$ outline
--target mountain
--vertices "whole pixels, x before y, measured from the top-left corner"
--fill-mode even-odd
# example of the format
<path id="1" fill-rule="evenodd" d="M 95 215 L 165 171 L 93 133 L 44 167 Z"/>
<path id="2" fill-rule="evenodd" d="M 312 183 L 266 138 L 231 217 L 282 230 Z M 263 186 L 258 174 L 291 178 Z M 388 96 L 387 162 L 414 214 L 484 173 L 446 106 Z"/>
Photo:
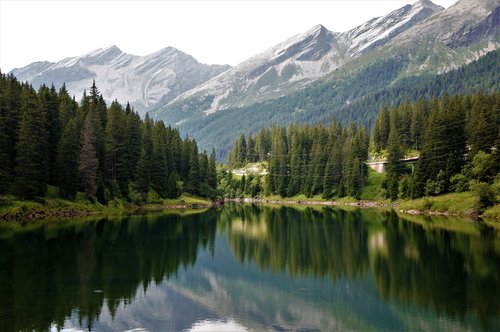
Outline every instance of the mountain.
<path id="1" fill-rule="evenodd" d="M 333 33 L 320 26 L 248 60 L 202 85 L 184 93 L 165 106 L 152 111 L 153 117 L 164 120 L 179 127 L 183 133 L 188 133 L 196 138 L 202 148 L 216 147 L 220 151 L 219 158 L 223 159 L 228 148 L 240 132 L 251 133 L 274 123 L 285 125 L 292 121 L 313 123 L 329 121 L 333 117 L 342 122 L 359 121 L 370 125 L 382 103 L 398 103 L 407 98 L 416 99 L 420 95 L 428 97 L 445 93 L 472 93 L 478 90 L 489 91 L 498 87 L 499 78 L 498 52 L 491 52 L 498 49 L 500 44 L 499 17 L 500 0 L 460 0 L 445 10 L 427 0 L 423 0 L 411 5 L 405 6 L 383 17 L 371 20 L 345 33 Z M 469 70 L 459 70 L 451 76 L 440 76 L 484 57 L 488 52 L 494 55 L 480 66 L 471 66 Z M 288 66 L 303 66 L 288 81 L 279 69 Z M 315 68 L 319 74 L 304 79 L 304 68 Z M 336 65 L 337 69 L 331 71 L 321 64 Z M 315 54 L 305 61 L 300 57 L 304 54 Z M 256 81 L 250 73 L 262 73 Z M 476 75 L 475 70 L 480 71 L 482 75 Z M 256 89 L 260 93 L 256 99 Z M 282 87 L 293 87 L 287 90 Z"/>
<path id="2" fill-rule="evenodd" d="M 339 35 L 339 40 L 347 49 L 349 56 L 354 57 L 365 54 L 374 49 L 389 42 L 398 35 L 409 29 L 418 23 L 437 13 L 441 12 L 444 8 L 433 3 L 427 0 L 421 0 L 412 5 L 407 5 L 392 12 L 385 16 L 372 19 L 365 23 L 353 29 Z"/>
<path id="3" fill-rule="evenodd" d="M 115 46 L 109 46 L 81 56 L 64 59 L 56 63 L 48 62 L 35 62 L 23 68 L 15 69 L 10 72 L 20 80 L 30 82 L 33 86 L 37 87 L 43 84 L 53 84 L 58 87 L 65 83 L 70 93 L 78 97 L 82 94 L 84 89 L 88 89 L 94 80 L 107 101 L 117 100 L 123 103 L 128 101 L 136 110 L 142 113 L 158 104 L 163 105 L 180 94 L 214 77 L 230 68 L 226 65 L 207 65 L 197 62 L 193 57 L 174 48 L 168 47 L 145 56 L 136 56 L 125 53 Z"/>
<path id="4" fill-rule="evenodd" d="M 412 102 L 420 98 L 442 97 L 446 93 L 451 95 L 460 94 L 472 94 L 478 91 L 490 93 L 500 90 L 500 64 L 498 60 L 500 50 L 496 50 L 469 64 L 442 74 L 427 74 L 408 76 L 390 84 L 404 64 L 395 59 L 381 60 L 367 67 L 354 75 L 335 81 L 335 86 L 329 81 L 314 83 L 290 95 L 245 107 L 221 110 L 207 116 L 185 118 L 178 123 L 182 133 L 188 133 L 196 138 L 200 148 L 208 151 L 215 146 L 219 160 L 225 160 L 228 151 L 241 132 L 246 135 L 255 133 L 263 127 L 269 127 L 273 124 L 287 126 L 291 123 L 321 123 L 326 124 L 335 119 L 345 125 L 350 122 L 356 122 L 371 126 L 382 105 L 398 105 L 407 100 Z"/>
<path id="5" fill-rule="evenodd" d="M 410 29 L 402 33 L 389 42 L 384 48 L 379 50 L 377 57 L 400 55 L 408 58 L 409 64 L 406 69 L 406 73 L 439 72 L 445 72 L 475 60 L 498 48 L 500 44 L 500 0 L 459 0 L 455 4 L 431 17 L 420 22 Z"/>
<path id="6" fill-rule="evenodd" d="M 222 109 L 247 106 L 259 102 L 287 95 L 331 73 L 351 60 L 389 42 L 396 36 L 429 17 L 444 9 L 426 0 L 422 0 L 412 5 L 408 5 L 394 11 L 383 17 L 373 19 L 353 29 L 343 33 L 331 32 L 321 25 L 316 26 L 302 34 L 293 37 L 241 63 L 215 78 L 181 95 L 169 103 L 166 109 L 183 109 L 187 111 L 194 106 L 203 108 L 206 115 Z"/>

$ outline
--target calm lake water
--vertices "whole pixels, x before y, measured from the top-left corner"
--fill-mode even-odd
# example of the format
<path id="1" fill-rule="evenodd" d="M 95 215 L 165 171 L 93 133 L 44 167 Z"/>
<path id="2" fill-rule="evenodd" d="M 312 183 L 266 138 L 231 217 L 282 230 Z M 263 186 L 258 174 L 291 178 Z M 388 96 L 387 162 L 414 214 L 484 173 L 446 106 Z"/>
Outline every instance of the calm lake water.
<path id="1" fill-rule="evenodd" d="M 78 331 L 82 330 L 109 331 L 225 331 L 268 330 L 272 331 L 399 330 L 459 331 L 464 330 L 500 330 L 500 234 L 482 225 L 458 221 L 412 217 L 411 221 L 399 218 L 395 213 L 367 209 L 348 212 L 331 208 L 299 208 L 231 205 L 224 208 L 191 215 L 150 215 L 108 220 L 80 221 L 44 225 L 18 226 L 0 223 L 0 331 L 34 330 L 39 331 Z"/>

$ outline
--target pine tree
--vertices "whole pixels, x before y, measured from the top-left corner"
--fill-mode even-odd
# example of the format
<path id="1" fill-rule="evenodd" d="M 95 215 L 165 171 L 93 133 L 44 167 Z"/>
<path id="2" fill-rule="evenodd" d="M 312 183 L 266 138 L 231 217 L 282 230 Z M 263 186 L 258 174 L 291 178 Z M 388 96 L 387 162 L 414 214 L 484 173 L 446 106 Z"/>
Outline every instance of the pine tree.
<path id="1" fill-rule="evenodd" d="M 8 138 L 8 143 L 7 152 L 9 159 L 9 168 L 11 171 L 11 177 L 14 178 L 14 170 L 16 166 L 16 160 L 17 150 L 16 152 L 19 137 L 20 121 L 23 113 L 21 109 L 23 101 L 22 94 L 23 87 L 12 74 L 7 76 L 7 91 L 8 115 L 7 115 L 5 132 Z"/>
<path id="2" fill-rule="evenodd" d="M 105 148 L 105 173 L 106 178 L 110 184 L 114 181 L 118 186 L 121 192 L 126 192 L 128 189 L 128 178 L 130 177 L 128 171 L 128 147 L 126 146 L 125 125 L 125 114 L 120 104 L 115 100 L 111 105 L 108 111 L 108 115 L 106 123 L 104 148 Z"/>
<path id="3" fill-rule="evenodd" d="M 94 125 L 92 115 L 88 114 L 85 120 L 84 126 L 81 137 L 81 148 L 79 158 L 79 173 L 82 180 L 82 187 L 87 197 L 95 196 L 97 191 L 97 174 L 99 163 L 94 144 L 95 140 Z"/>
<path id="4" fill-rule="evenodd" d="M 217 181 L 216 160 L 216 156 L 215 149 L 212 149 L 209 160 L 208 159 L 207 176 L 206 181 L 209 186 L 213 189 L 215 190 L 217 186 Z"/>
<path id="5" fill-rule="evenodd" d="M 334 183 L 334 175 L 335 177 L 334 169 L 334 158 L 333 153 L 331 153 L 331 154 L 327 162 L 323 179 L 323 192 L 322 197 L 327 199 L 332 197 L 333 195 Z M 332 150 L 331 152 L 333 152 L 333 148 Z"/>
<path id="6" fill-rule="evenodd" d="M 200 154 L 199 159 L 200 179 L 200 181 L 206 183 L 208 172 L 208 162 L 209 164 L 208 157 L 206 151 L 204 151 Z"/>
<path id="7" fill-rule="evenodd" d="M 268 128 L 264 128 L 260 130 L 256 136 L 255 141 L 255 148 L 256 152 L 258 155 L 258 160 L 263 161 L 267 161 L 268 159 L 268 154 L 270 150 L 271 144 L 271 133 L 269 129 Z"/>
<path id="8" fill-rule="evenodd" d="M 267 178 L 267 187 L 266 191 L 272 194 L 279 194 L 285 198 L 287 192 L 288 178 L 287 151 L 287 137 L 285 128 L 273 126 L 271 130 L 271 146 L 269 156 L 269 172 Z"/>
<path id="9" fill-rule="evenodd" d="M 188 180 L 186 188 L 186 191 L 195 195 L 199 194 L 200 184 L 200 175 L 199 160 L 197 147 L 194 141 L 190 143 L 190 158 L 189 171 Z"/>
<path id="10" fill-rule="evenodd" d="M 176 174 L 171 172 L 168 178 L 167 183 L 166 197 L 169 198 L 177 198 L 179 195 L 179 191 L 177 185 L 177 181 Z"/>
<path id="11" fill-rule="evenodd" d="M 470 155 L 471 159 L 478 151 L 489 153 L 497 137 L 499 122 L 498 117 L 498 104 L 495 106 L 495 99 L 486 96 L 479 92 L 473 97 L 469 123 L 467 127 L 470 147 L 471 145 Z"/>
<path id="12" fill-rule="evenodd" d="M 312 186 L 310 196 L 318 194 L 323 192 L 323 182 L 324 172 L 328 158 L 328 154 L 324 151 L 327 146 L 327 135 L 324 127 L 320 126 L 316 126 L 314 130 L 313 145 L 311 153 L 312 175 Z"/>
<path id="13" fill-rule="evenodd" d="M 68 124 L 68 122 L 76 116 L 78 105 L 70 96 L 66 88 L 65 84 L 63 84 L 59 91 L 58 96 L 58 106 L 59 124 L 62 129 Z"/>
<path id="14" fill-rule="evenodd" d="M 179 174 L 182 181 L 185 183 L 188 181 L 190 169 L 191 146 L 191 141 L 187 138 L 186 138 L 182 141 L 181 145 L 180 162 L 180 170 Z"/>
<path id="15" fill-rule="evenodd" d="M 301 154 L 302 150 L 302 146 L 300 143 L 300 135 L 296 126 L 290 126 L 289 132 L 289 136 L 291 136 L 290 159 L 290 177 L 289 181 L 286 195 L 290 197 L 295 195 L 299 193 L 301 188 L 301 177 L 302 161 Z"/>
<path id="16" fill-rule="evenodd" d="M 142 148 L 137 165 L 136 172 L 136 178 L 137 188 L 139 192 L 145 194 L 148 192 L 151 180 L 150 171 L 150 158 L 147 153 L 145 148 Z"/>
<path id="17" fill-rule="evenodd" d="M 46 140 L 46 133 L 45 114 L 41 111 L 36 93 L 31 86 L 24 85 L 22 91 L 22 114 L 20 124 L 16 159 L 15 192 L 19 197 L 27 199 L 37 196 L 44 196 L 47 189 L 47 174 L 46 153 L 47 149 Z"/>
<path id="18" fill-rule="evenodd" d="M 136 174 L 137 164 L 140 156 L 141 150 L 141 129 L 140 131 L 141 121 L 139 115 L 132 110 L 131 109 L 129 104 L 127 104 L 126 111 L 125 130 L 125 134 L 126 148 L 124 152 L 125 153 L 126 167 L 126 173 L 128 174 L 128 178 L 132 181 L 136 181 Z"/>
<path id="19" fill-rule="evenodd" d="M 96 85 L 94 79 L 90 92 L 88 99 L 88 113 L 91 114 L 94 127 L 94 145 L 97 156 L 99 163 L 99 169 L 100 173 L 106 174 L 105 145 L 105 132 L 107 117 L 107 107 L 105 102 Z"/>
<path id="20" fill-rule="evenodd" d="M 402 174 L 403 167 L 401 161 L 402 158 L 404 157 L 402 152 L 400 139 L 399 135 L 399 131 L 397 129 L 397 120 L 391 116 L 391 129 L 389 137 L 388 155 L 386 169 L 386 184 L 388 197 L 392 200 L 396 200 L 398 198 L 399 186 L 399 179 Z M 395 113 L 393 117 L 396 117 Z"/>
<path id="21" fill-rule="evenodd" d="M 39 89 L 39 95 L 41 110 L 46 116 L 46 126 L 48 149 L 47 153 L 48 173 L 48 184 L 56 184 L 56 168 L 57 150 L 56 148 L 61 136 L 62 130 L 59 117 L 59 99 L 54 85 L 52 85 L 50 89 L 44 85 Z"/>
<path id="22" fill-rule="evenodd" d="M 141 146 L 141 150 L 137 164 L 136 169 L 137 187 L 140 193 L 146 194 L 149 190 L 149 187 L 151 183 L 152 156 L 153 152 L 152 139 L 152 133 L 153 121 L 150 119 L 147 113 L 141 128 L 142 133 Z"/>
<path id="23" fill-rule="evenodd" d="M 387 107 L 382 107 L 375 121 L 372 131 L 372 139 L 373 145 L 376 151 L 379 151 L 387 148 L 390 129 L 390 124 L 389 111 Z"/>
<path id="24" fill-rule="evenodd" d="M 167 160 L 166 151 L 166 129 L 163 122 L 159 121 L 161 122 L 157 122 L 153 125 L 152 140 L 153 145 L 152 148 L 152 153 L 151 168 L 150 172 L 151 176 L 151 184 L 156 191 L 162 196 L 166 195 L 168 184 L 169 168 Z"/>
<path id="25" fill-rule="evenodd" d="M 71 119 L 64 129 L 58 145 L 57 154 L 57 165 L 56 169 L 57 173 L 57 184 L 59 187 L 61 196 L 68 199 L 73 199 L 75 196 L 78 189 L 78 181 L 77 183 L 79 169 L 79 165 L 78 161 L 80 148 L 76 119 Z"/>
<path id="26" fill-rule="evenodd" d="M 246 156 L 247 162 L 256 162 L 257 160 L 257 156 L 255 150 L 255 141 L 252 136 L 249 136 L 247 141 L 247 145 Z"/>
<path id="27" fill-rule="evenodd" d="M 10 110 L 9 92 L 7 86 L 7 81 L 5 75 L 0 73 L 0 195 L 7 193 L 9 188 L 13 170 L 12 169 L 9 155 L 10 145 L 9 147 L 10 142 L 8 134 L 8 122 Z"/>

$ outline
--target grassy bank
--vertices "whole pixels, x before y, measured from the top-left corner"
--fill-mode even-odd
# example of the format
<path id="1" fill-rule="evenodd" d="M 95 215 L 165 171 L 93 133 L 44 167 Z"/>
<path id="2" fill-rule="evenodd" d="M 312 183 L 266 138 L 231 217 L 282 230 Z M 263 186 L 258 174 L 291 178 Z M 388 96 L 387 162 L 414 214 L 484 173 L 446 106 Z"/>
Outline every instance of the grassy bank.
<path id="1" fill-rule="evenodd" d="M 427 214 L 445 214 L 463 217 L 468 216 L 477 217 L 479 214 L 483 219 L 491 221 L 500 221 L 500 197 L 497 197 L 497 204 L 482 211 L 478 211 L 478 195 L 470 191 L 458 193 L 451 193 L 435 196 L 425 197 L 417 199 L 400 199 L 394 202 L 398 210 L 424 213 Z M 382 187 L 385 177 L 385 173 L 377 173 L 370 169 L 369 172 L 366 185 L 360 197 L 361 200 L 366 200 L 385 203 L 390 203 L 390 201 L 384 198 L 384 190 Z"/>
<path id="2" fill-rule="evenodd" d="M 398 211 L 413 214 L 446 215 L 461 217 L 469 217 L 476 218 L 480 216 L 483 220 L 490 222 L 496 223 L 500 222 L 500 197 L 497 197 L 497 204 L 482 211 L 477 210 L 478 202 L 478 198 L 477 194 L 472 192 L 450 193 L 437 196 L 426 197 L 412 200 L 408 199 L 400 199 L 394 202 L 385 198 L 385 189 L 383 189 L 383 183 L 385 179 L 385 173 L 377 173 L 370 169 L 365 186 L 360 196 L 359 201 L 351 197 L 346 197 L 330 200 L 335 202 L 336 205 L 349 206 L 367 206 L 392 207 Z M 320 204 L 327 201 L 320 195 L 309 197 L 302 194 L 284 198 L 276 195 L 270 196 L 265 196 L 261 198 L 264 202 L 269 201 L 275 204 Z"/>
<path id="3" fill-rule="evenodd" d="M 50 219 L 61 219 L 80 218 L 89 216 L 102 215 L 111 216 L 128 215 L 138 213 L 153 212 L 176 209 L 196 209 L 207 208 L 213 204 L 209 199 L 198 197 L 188 194 L 182 194 L 179 198 L 173 199 L 158 199 L 151 203 L 136 205 L 120 199 L 113 199 L 107 204 L 94 203 L 85 198 L 83 194 L 78 194 L 76 198 L 72 201 L 59 198 L 49 192 L 46 197 L 30 201 L 16 199 L 14 196 L 0 196 L 0 220 L 13 221 L 32 221 Z"/>

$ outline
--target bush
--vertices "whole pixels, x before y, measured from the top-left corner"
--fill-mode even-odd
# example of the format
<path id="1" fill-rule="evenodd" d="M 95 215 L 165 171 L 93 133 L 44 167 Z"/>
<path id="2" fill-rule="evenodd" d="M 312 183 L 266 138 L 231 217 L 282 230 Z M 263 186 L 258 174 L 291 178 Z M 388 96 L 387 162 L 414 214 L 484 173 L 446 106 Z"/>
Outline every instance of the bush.
<path id="1" fill-rule="evenodd" d="M 495 178 L 493 185 L 492 183 L 492 188 L 496 195 L 500 195 L 500 174 L 499 172 Z"/>
<path id="2" fill-rule="evenodd" d="M 423 205 L 426 210 L 431 210 L 433 205 L 433 204 L 432 200 L 426 197 L 426 198 L 423 199 Z"/>
<path id="3" fill-rule="evenodd" d="M 144 198 L 142 194 L 138 191 L 136 184 L 134 182 L 130 182 L 128 185 L 128 198 L 132 204 L 140 204 L 144 202 Z"/>
<path id="4" fill-rule="evenodd" d="M 476 206 L 479 210 L 483 210 L 488 207 L 495 205 L 495 193 L 490 185 L 483 182 L 479 182 L 475 180 L 472 180 L 469 185 L 472 191 L 476 194 L 478 198 Z"/>
<path id="5" fill-rule="evenodd" d="M 428 179 L 426 183 L 425 190 L 425 195 L 428 196 L 432 196 L 438 194 L 436 193 L 437 189 L 437 182 L 430 179 Z"/>
<path id="6" fill-rule="evenodd" d="M 147 203 L 158 204 L 162 202 L 162 200 L 160 196 L 154 189 L 150 188 L 147 194 Z"/>
<path id="7" fill-rule="evenodd" d="M 469 181 L 465 175 L 460 173 L 453 176 L 452 176 L 450 180 L 451 186 L 451 190 L 455 191 L 456 192 L 464 192 L 468 190 L 469 190 Z"/>
<path id="8" fill-rule="evenodd" d="M 493 182 L 493 178 L 495 177 L 497 165 L 495 160 L 492 154 L 488 154 L 480 150 L 474 157 L 472 161 L 472 171 L 474 178 L 478 180 L 478 181 L 490 183 Z"/>
<path id="9" fill-rule="evenodd" d="M 442 170 L 440 170 L 437 176 L 436 180 L 434 180 L 428 179 L 426 184 L 425 191 L 425 195 L 428 196 L 433 196 L 445 193 L 447 190 L 448 185 L 446 173 Z"/>
<path id="10" fill-rule="evenodd" d="M 399 183 L 399 187 L 398 189 L 400 198 L 411 198 L 413 189 L 413 179 L 411 175 L 405 174 L 400 178 Z"/>

